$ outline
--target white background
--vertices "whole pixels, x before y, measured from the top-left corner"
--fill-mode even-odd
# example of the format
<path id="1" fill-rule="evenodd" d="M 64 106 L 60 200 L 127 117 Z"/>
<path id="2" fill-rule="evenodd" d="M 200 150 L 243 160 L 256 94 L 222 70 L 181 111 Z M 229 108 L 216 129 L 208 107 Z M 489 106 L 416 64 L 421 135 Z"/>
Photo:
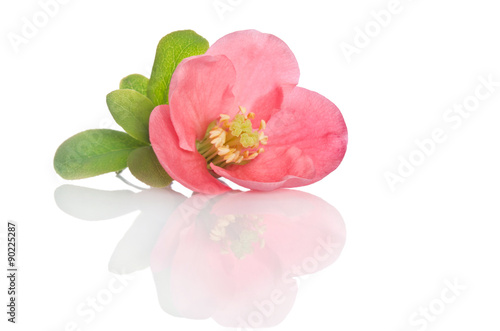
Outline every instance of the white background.
<path id="1" fill-rule="evenodd" d="M 166 34 L 179 29 L 193 29 L 212 43 L 229 32 L 251 28 L 277 35 L 293 49 L 301 68 L 300 86 L 316 91 L 331 99 L 343 112 L 349 131 L 349 147 L 343 164 L 324 180 L 301 190 L 314 194 L 339 209 L 347 228 L 347 242 L 338 262 L 302 282 L 293 309 L 276 330 L 499 330 L 500 298 L 500 232 L 499 192 L 500 90 L 499 86 L 456 126 L 444 118 L 451 107 L 473 98 L 481 76 L 500 83 L 500 23 L 497 2 L 489 0 L 459 1 L 401 0 L 398 13 L 379 31 L 372 30 L 369 44 L 347 59 L 341 49 L 342 42 L 353 45 L 359 28 L 376 27 L 372 12 L 388 8 L 390 0 L 285 1 L 237 0 L 221 2 L 232 3 L 232 9 L 219 16 L 213 0 L 181 1 L 126 0 L 90 1 L 70 0 L 16 51 L 8 38 L 9 33 L 22 34 L 23 18 L 31 21 L 42 9 L 36 0 L 2 1 L 0 8 L 1 36 L 0 86 L 1 128 L 1 258 L 4 262 L 6 220 L 15 220 L 19 227 L 19 324 L 9 326 L 2 308 L 1 330 L 62 330 L 75 319 L 83 330 L 224 330 L 212 320 L 197 321 L 170 316 L 160 309 L 151 273 L 147 269 L 135 273 L 128 286 L 88 325 L 74 311 L 81 302 L 105 288 L 112 276 L 107 265 L 117 244 L 139 214 L 135 212 L 104 221 L 92 222 L 80 220 L 61 211 L 53 200 L 56 188 L 66 183 L 53 172 L 52 161 L 57 145 L 73 134 L 91 128 L 113 127 L 105 102 L 106 94 L 117 88 L 121 78 L 134 72 L 149 76 L 157 43 Z M 415 140 L 427 140 L 437 128 L 447 136 L 392 190 L 386 179 L 387 171 L 397 175 L 400 159 L 420 156 Z M 135 191 L 111 175 L 72 183 L 91 188 Z M 418 310 L 434 304 L 440 312 L 424 329 L 409 322 Z M 463 288 L 453 302 L 439 305 L 446 281 L 460 283 Z M 6 284 L 0 281 L 0 303 L 7 301 Z M 174 183 L 174 190 L 190 193 Z"/>

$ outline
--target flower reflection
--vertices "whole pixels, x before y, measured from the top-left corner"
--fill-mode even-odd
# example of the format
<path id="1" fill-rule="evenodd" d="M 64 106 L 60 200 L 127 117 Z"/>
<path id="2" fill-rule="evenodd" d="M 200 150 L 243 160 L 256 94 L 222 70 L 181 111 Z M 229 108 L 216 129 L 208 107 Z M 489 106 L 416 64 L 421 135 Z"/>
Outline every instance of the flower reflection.
<path id="1" fill-rule="evenodd" d="M 215 196 L 197 194 L 188 199 L 171 190 L 150 190 L 134 194 L 137 201 L 116 203 L 117 209 L 134 206 L 142 211 L 137 220 L 118 245 L 110 261 L 110 270 L 119 273 L 133 272 L 150 264 L 162 309 L 171 315 L 195 319 L 212 318 L 222 326 L 248 328 L 269 327 L 279 324 L 291 310 L 297 293 L 299 276 L 317 272 L 332 264 L 339 257 L 345 242 L 345 228 L 343 220 L 336 209 L 318 197 L 300 191 L 282 190 L 267 193 L 253 192 L 231 192 Z M 73 190 L 76 205 L 80 204 L 76 191 L 90 190 L 74 187 L 70 190 L 66 187 L 65 194 L 56 194 L 59 206 L 68 213 L 80 218 L 74 208 L 69 208 L 67 191 Z M 86 207 L 85 219 L 99 219 L 99 210 L 94 211 L 96 215 L 89 215 Z M 66 203 L 60 203 L 63 196 Z"/>
<path id="2" fill-rule="evenodd" d="M 164 310 L 173 315 L 199 319 L 211 317 L 224 327 L 269 327 L 280 323 L 291 309 L 297 292 L 297 282 L 295 277 L 319 271 L 335 261 L 343 248 L 345 237 L 345 228 L 340 214 L 331 206 L 317 197 L 299 191 L 283 190 L 269 193 L 248 192 L 230 193 L 217 196 L 195 195 L 179 206 L 165 226 L 153 251 L 151 265 L 161 305 Z"/>
<path id="3" fill-rule="evenodd" d="M 241 258 L 253 252 L 253 244 L 258 241 L 263 248 L 265 242 L 261 235 L 265 232 L 265 226 L 263 223 L 263 219 L 256 215 L 246 215 L 242 216 L 236 215 L 224 215 L 216 220 L 216 225 L 210 230 L 210 240 L 218 242 L 223 246 L 220 252 L 228 254 L 232 252 L 237 258 Z"/>

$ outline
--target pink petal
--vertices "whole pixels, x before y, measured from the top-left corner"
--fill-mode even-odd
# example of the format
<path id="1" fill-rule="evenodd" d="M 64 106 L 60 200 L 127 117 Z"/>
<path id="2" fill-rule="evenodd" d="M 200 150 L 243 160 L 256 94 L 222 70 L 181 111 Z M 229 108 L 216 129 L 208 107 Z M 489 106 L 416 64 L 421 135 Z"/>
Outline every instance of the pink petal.
<path id="1" fill-rule="evenodd" d="M 266 133 L 269 137 L 269 144 L 264 147 L 265 151 L 254 160 L 243 166 L 234 165 L 225 169 L 211 165 L 214 172 L 242 186 L 252 189 L 266 191 L 281 188 L 302 186 L 313 183 L 323 178 L 338 167 L 345 155 L 347 144 L 347 129 L 341 113 L 333 103 L 319 94 L 302 88 L 297 87 L 285 98 L 282 111 L 275 114 L 268 123 Z"/>
<path id="2" fill-rule="evenodd" d="M 179 145 L 179 140 L 176 134 L 170 115 L 170 110 L 168 105 L 160 105 L 153 110 L 150 119 L 150 138 L 153 149 L 158 158 L 159 162 L 172 178 L 176 180 L 186 187 L 194 191 L 208 193 L 219 194 L 231 190 L 230 188 L 212 176 L 208 171 L 206 167 L 206 160 L 196 151 L 192 152 L 182 149 Z"/>
<path id="3" fill-rule="evenodd" d="M 206 56 L 202 55 L 185 59 L 178 66 L 173 75 L 170 86 L 169 101 L 171 116 L 180 143 L 180 147 L 188 151 L 196 151 L 195 141 L 203 138 L 210 123 L 219 118 L 221 112 L 233 116 L 238 110 L 232 91 L 236 76 L 235 69 L 229 60 L 224 56 Z"/>
<path id="4" fill-rule="evenodd" d="M 245 107 L 256 114 L 255 123 L 259 123 L 261 119 L 268 120 L 280 107 L 282 100 L 282 88 L 286 91 L 291 89 L 298 84 L 300 74 L 298 64 L 294 55 L 286 43 L 274 35 L 261 33 L 255 30 L 248 30 L 231 33 L 223 37 L 210 47 L 206 55 L 226 55 L 235 67 L 237 76 L 233 92 L 236 97 L 239 106 Z"/>

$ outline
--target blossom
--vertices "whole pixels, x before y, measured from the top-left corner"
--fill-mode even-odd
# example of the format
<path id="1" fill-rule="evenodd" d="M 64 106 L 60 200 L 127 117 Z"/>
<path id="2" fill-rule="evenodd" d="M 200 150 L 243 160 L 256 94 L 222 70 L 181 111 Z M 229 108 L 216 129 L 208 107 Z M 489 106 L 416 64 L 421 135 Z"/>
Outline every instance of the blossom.
<path id="1" fill-rule="evenodd" d="M 338 167 L 344 156 L 347 144 L 347 129 L 341 113 L 333 103 L 319 94 L 297 86 L 299 78 L 299 68 L 293 53 L 285 43 L 275 36 L 251 30 L 232 33 L 218 40 L 205 54 L 184 59 L 175 71 L 170 84 L 169 105 L 160 105 L 153 110 L 150 119 L 150 137 L 152 145 L 160 163 L 170 176 L 188 188 L 201 193 L 216 194 L 231 190 L 216 177 L 223 177 L 249 189 L 265 191 L 307 185 L 320 180 Z"/>

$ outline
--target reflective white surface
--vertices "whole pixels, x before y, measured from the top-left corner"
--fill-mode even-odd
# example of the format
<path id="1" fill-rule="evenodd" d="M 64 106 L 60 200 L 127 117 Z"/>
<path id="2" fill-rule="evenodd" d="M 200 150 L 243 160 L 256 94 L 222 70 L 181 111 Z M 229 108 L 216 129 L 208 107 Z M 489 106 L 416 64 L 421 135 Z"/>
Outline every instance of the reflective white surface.
<path id="1" fill-rule="evenodd" d="M 87 220 L 97 220 L 114 217 L 138 209 L 140 213 L 132 226 L 118 244 L 109 263 L 110 271 L 120 274 L 127 274 L 150 266 L 156 286 L 160 307 L 170 315 L 195 319 L 212 318 L 223 326 L 243 329 L 275 326 L 284 320 L 295 302 L 298 286 L 296 278 L 317 272 L 327 267 L 337 259 L 343 249 L 345 241 L 345 226 L 341 216 L 334 207 L 317 197 L 300 191 L 282 190 L 269 193 L 247 192 L 233 192 L 218 196 L 196 194 L 188 199 L 171 189 L 155 189 L 134 193 L 130 191 L 103 191 L 68 185 L 58 187 L 55 193 L 56 202 L 61 209 L 76 217 Z"/>

